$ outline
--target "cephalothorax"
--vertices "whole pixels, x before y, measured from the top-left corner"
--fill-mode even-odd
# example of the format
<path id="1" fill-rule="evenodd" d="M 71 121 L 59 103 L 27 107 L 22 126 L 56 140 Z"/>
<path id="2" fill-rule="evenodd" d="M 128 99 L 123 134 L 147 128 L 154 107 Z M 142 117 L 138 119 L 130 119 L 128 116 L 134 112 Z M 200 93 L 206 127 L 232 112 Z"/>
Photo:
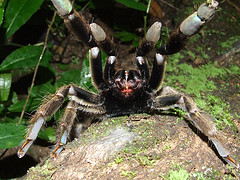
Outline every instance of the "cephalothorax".
<path id="1" fill-rule="evenodd" d="M 90 118 L 78 126 L 78 132 L 85 126 L 89 125 L 92 119 L 96 118 L 127 115 L 135 113 L 150 113 L 157 110 L 165 110 L 174 107 L 178 107 L 187 112 L 194 125 L 212 141 L 221 157 L 230 164 L 236 165 L 235 161 L 231 158 L 228 151 L 225 147 L 224 140 L 212 122 L 211 118 L 204 113 L 203 114 L 189 96 L 178 92 L 172 88 L 168 87 L 160 88 L 164 77 L 166 60 L 165 55 L 173 54 L 179 51 L 186 45 L 188 38 L 197 33 L 214 14 L 219 3 L 213 0 L 201 5 L 198 10 L 183 21 L 177 30 L 170 35 L 167 42 L 157 50 L 154 57 L 152 69 L 150 73 L 145 57 L 155 46 L 159 40 L 160 36 L 161 26 L 161 22 L 155 22 L 146 33 L 146 37 L 138 49 L 133 60 L 134 63 L 129 63 L 129 66 L 123 66 L 119 65 L 119 60 L 117 56 L 112 42 L 100 26 L 94 23 L 89 24 L 84 20 L 83 16 L 74 10 L 71 3 L 67 0 L 52 0 L 55 7 L 69 29 L 76 37 L 90 47 L 90 65 L 92 82 L 99 93 L 96 94 L 83 89 L 75 85 L 66 85 L 60 88 L 50 100 L 41 105 L 31 120 L 32 124 L 26 137 L 26 141 L 18 151 L 18 157 L 23 157 L 37 136 L 40 129 L 48 117 L 54 114 L 61 106 L 64 102 L 66 97 L 69 96 L 69 101 L 59 127 L 59 134 L 55 150 L 51 153 L 55 157 L 61 152 L 69 137 L 72 126 L 77 122 L 76 113 L 91 115 L 94 118 Z M 100 48 L 108 55 L 104 70 L 102 70 L 102 66 L 101 53 Z M 118 63 L 118 68 L 115 67 Z"/>

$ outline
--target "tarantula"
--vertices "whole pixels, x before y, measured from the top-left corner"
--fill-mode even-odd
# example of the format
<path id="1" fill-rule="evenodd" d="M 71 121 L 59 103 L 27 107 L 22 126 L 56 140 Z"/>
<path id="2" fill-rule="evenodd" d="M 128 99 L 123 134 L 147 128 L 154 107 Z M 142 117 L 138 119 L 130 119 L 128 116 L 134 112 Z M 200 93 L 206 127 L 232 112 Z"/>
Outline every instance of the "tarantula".
<path id="1" fill-rule="evenodd" d="M 90 47 L 90 64 L 92 83 L 98 91 L 98 94 L 90 92 L 72 84 L 61 87 L 52 98 L 40 106 L 31 120 L 32 124 L 26 137 L 26 141 L 18 151 L 18 158 L 23 157 L 33 142 L 37 137 L 39 131 L 44 122 L 59 109 L 64 102 L 66 97 L 69 96 L 69 101 L 60 123 L 59 130 L 59 134 L 55 149 L 51 155 L 55 157 L 61 152 L 69 137 L 71 129 L 75 123 L 77 114 L 79 112 L 90 115 L 95 118 L 118 116 L 127 115 L 135 113 L 151 113 L 157 110 L 165 110 L 174 107 L 180 108 L 187 112 L 190 119 L 196 127 L 212 141 L 221 157 L 230 164 L 237 165 L 234 160 L 230 157 L 229 153 L 225 146 L 224 140 L 221 135 L 217 130 L 210 117 L 200 111 L 190 96 L 178 92 L 170 87 L 161 87 L 164 77 L 166 60 L 165 56 L 178 52 L 185 46 L 189 38 L 197 33 L 214 14 L 218 5 L 218 1 L 212 0 L 202 4 L 198 10 L 185 19 L 180 25 L 169 37 L 167 42 L 157 50 L 153 60 L 153 66 L 151 72 L 149 72 L 148 63 L 144 58 L 155 46 L 159 40 L 160 36 L 161 26 L 161 22 L 155 22 L 149 29 L 144 40 L 138 48 L 132 63 L 127 66 L 122 66 L 115 51 L 113 44 L 111 40 L 100 26 L 94 23 L 89 24 L 85 21 L 84 17 L 75 10 L 69 0 L 52 0 L 53 4 L 64 21 L 69 30 L 76 36 L 78 40 L 83 41 L 86 45 Z M 108 55 L 104 70 L 102 70 L 102 66 L 101 53 L 100 48 Z M 88 126 L 91 122 L 93 118 L 89 118 L 79 126 L 78 131 L 79 133 L 84 126 Z"/>

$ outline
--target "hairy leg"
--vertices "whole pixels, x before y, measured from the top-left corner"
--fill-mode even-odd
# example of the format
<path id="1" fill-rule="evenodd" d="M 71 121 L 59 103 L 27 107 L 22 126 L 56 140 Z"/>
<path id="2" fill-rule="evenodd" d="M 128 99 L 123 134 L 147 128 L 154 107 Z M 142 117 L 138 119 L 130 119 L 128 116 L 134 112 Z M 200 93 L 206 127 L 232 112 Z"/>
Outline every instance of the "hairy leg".
<path id="1" fill-rule="evenodd" d="M 212 118 L 207 115 L 207 114 L 200 111 L 200 110 L 194 102 L 191 97 L 182 93 L 180 93 L 172 88 L 168 87 L 164 87 L 159 92 L 159 96 L 156 97 L 153 101 L 152 106 L 152 110 L 164 110 L 168 109 L 172 107 L 176 107 L 180 108 L 188 113 L 188 115 L 191 121 L 195 126 L 198 129 L 204 134 L 212 141 L 216 148 L 220 156 L 227 162 L 231 165 L 238 166 L 234 160 L 230 157 L 230 154 L 225 146 L 226 143 L 223 137 L 217 129 L 213 122 L 212 123 Z"/>
<path id="2" fill-rule="evenodd" d="M 59 131 L 59 138 L 57 141 L 57 146 L 54 152 L 60 152 L 64 144 L 66 144 L 69 134 L 76 116 L 76 111 L 78 110 L 89 113 L 95 115 L 103 114 L 106 112 L 102 106 L 100 98 L 98 95 L 92 93 L 82 89 L 74 85 L 67 85 L 69 86 L 64 86 L 59 89 L 50 99 L 44 102 L 38 109 L 35 114 L 30 121 L 31 125 L 26 136 L 26 140 L 18 151 L 18 157 L 21 158 L 23 157 L 30 147 L 35 139 L 36 139 L 40 130 L 42 126 L 48 118 L 52 116 L 61 106 L 64 102 L 66 97 L 69 96 L 70 101 L 69 102 L 65 112 L 61 120 Z"/>

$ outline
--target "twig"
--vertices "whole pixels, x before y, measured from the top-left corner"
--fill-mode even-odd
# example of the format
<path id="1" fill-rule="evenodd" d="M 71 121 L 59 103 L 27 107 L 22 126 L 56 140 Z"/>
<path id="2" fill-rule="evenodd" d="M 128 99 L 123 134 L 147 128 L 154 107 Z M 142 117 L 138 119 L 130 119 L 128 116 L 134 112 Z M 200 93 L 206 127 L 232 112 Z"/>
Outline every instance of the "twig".
<path id="1" fill-rule="evenodd" d="M 56 15 L 56 11 L 55 11 L 51 22 L 47 30 L 46 37 L 45 37 L 43 49 L 40 56 L 37 64 L 35 68 L 33 77 L 30 89 L 26 100 L 22 111 L 21 114 L 20 118 L 18 123 L 20 124 L 24 114 L 26 106 L 27 106 L 27 102 L 28 102 L 32 89 L 34 85 L 35 80 L 39 66 L 45 52 L 47 45 L 48 38 L 50 30 L 55 19 Z"/>
<path id="2" fill-rule="evenodd" d="M 226 2 L 237 10 L 238 14 L 240 13 L 240 8 L 235 4 L 229 0 L 226 0 Z"/>
<path id="3" fill-rule="evenodd" d="M 163 0 L 160 0 L 161 2 L 176 10 L 180 10 L 171 4 Z"/>
<path id="4" fill-rule="evenodd" d="M 6 153 L 8 150 L 9 149 L 6 149 L 1 153 L 0 158 L 1 160 L 2 158 Z"/>

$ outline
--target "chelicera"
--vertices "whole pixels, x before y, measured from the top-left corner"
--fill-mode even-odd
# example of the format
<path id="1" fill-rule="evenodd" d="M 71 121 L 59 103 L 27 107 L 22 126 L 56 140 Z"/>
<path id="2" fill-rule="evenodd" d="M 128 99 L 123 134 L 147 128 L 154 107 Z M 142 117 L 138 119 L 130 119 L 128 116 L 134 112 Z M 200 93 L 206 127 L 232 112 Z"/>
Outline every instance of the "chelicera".
<path id="1" fill-rule="evenodd" d="M 111 40 L 100 26 L 94 23 L 88 24 L 85 20 L 83 16 L 76 11 L 68 0 L 52 0 L 53 4 L 64 21 L 69 30 L 75 35 L 77 39 L 84 42 L 90 49 L 90 66 L 92 82 L 95 87 L 98 91 L 98 94 L 93 93 L 72 84 L 60 87 L 52 98 L 40 106 L 31 120 L 32 124 L 26 137 L 26 141 L 18 151 L 18 157 L 23 157 L 33 142 L 37 137 L 39 131 L 44 122 L 58 110 L 65 101 L 66 97 L 69 96 L 69 101 L 60 123 L 58 138 L 55 148 L 52 153 L 55 158 L 61 151 L 69 138 L 72 128 L 78 123 L 77 134 L 91 123 L 94 118 L 109 117 L 127 115 L 135 113 L 150 113 L 168 109 L 172 107 L 177 107 L 187 112 L 190 119 L 196 127 L 209 138 L 215 146 L 220 156 L 230 164 L 237 166 L 234 160 L 230 157 L 229 153 L 225 146 L 224 138 L 217 130 L 210 117 L 200 110 L 188 95 L 179 92 L 170 87 L 161 87 L 164 77 L 166 60 L 166 56 L 180 51 L 186 44 L 189 38 L 198 32 L 214 14 L 219 3 L 214 0 L 202 4 L 198 10 L 185 19 L 175 31 L 169 36 L 168 41 L 157 50 L 153 58 L 153 66 L 150 72 L 146 58 L 149 52 L 154 49 L 160 38 L 161 26 L 161 22 L 155 22 L 149 29 L 144 40 L 138 48 L 132 61 L 122 64 L 120 63 L 127 60 L 119 60 L 113 44 Z M 105 52 L 108 57 L 106 61 L 104 70 L 102 69 L 101 50 Z M 77 114 L 84 117 L 87 114 L 87 118 L 83 122 L 77 122 Z"/>

